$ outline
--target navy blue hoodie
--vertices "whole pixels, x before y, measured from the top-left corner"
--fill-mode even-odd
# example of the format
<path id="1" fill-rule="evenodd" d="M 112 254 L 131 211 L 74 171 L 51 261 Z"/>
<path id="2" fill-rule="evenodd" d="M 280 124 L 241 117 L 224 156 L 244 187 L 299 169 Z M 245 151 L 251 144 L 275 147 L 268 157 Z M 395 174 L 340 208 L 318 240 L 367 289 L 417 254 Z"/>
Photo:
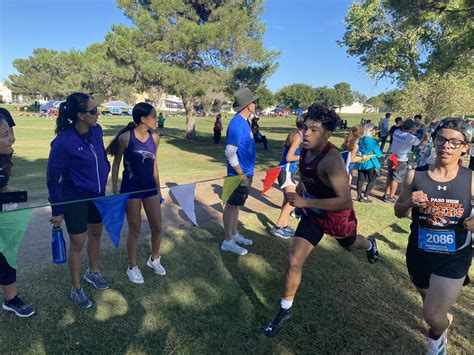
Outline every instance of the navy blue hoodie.
<path id="1" fill-rule="evenodd" d="M 55 138 L 51 144 L 51 149 L 48 161 L 47 176 L 47 184 L 49 195 L 49 200 L 52 204 L 80 199 L 95 197 L 104 195 L 108 176 L 110 169 L 110 164 L 107 157 L 103 142 L 102 129 L 100 125 L 90 127 L 89 132 L 90 136 L 87 141 L 73 126 L 68 127 Z M 52 206 L 53 217 L 63 214 L 63 205 Z"/>

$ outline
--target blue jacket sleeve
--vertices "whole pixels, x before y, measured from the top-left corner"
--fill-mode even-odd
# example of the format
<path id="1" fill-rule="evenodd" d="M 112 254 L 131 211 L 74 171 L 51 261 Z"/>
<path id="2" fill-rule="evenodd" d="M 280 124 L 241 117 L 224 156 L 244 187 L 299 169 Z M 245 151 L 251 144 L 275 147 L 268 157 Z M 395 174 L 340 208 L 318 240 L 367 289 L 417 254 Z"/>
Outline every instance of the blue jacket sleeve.
<path id="1" fill-rule="evenodd" d="M 383 154 L 376 140 L 375 139 L 371 139 L 370 143 L 373 154 L 375 154 L 377 158 L 378 158 L 382 157 Z"/>
<path id="2" fill-rule="evenodd" d="M 49 197 L 49 202 L 53 204 L 63 202 L 63 199 L 61 193 L 61 184 L 60 180 L 67 163 L 67 156 L 65 153 L 65 148 L 61 146 L 60 142 L 54 140 L 51 144 L 51 148 L 47 168 L 47 185 Z M 52 206 L 52 215 L 56 216 L 60 215 L 64 213 L 63 205 L 58 206 Z"/>

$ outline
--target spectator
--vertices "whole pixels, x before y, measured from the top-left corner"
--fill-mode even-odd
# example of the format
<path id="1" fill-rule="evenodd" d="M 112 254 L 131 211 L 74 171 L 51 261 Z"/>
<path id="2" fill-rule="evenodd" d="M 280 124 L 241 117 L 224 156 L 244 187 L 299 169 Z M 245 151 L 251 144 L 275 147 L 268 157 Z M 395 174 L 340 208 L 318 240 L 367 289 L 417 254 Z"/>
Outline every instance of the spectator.
<path id="1" fill-rule="evenodd" d="M 259 129 L 259 127 L 258 123 L 259 117 L 255 116 L 254 117 L 252 120 L 251 127 L 252 132 L 254 137 L 255 143 L 261 143 L 264 145 L 264 149 L 268 149 L 268 142 L 266 136 L 262 135 Z"/>
<path id="2" fill-rule="evenodd" d="M 359 124 L 352 127 L 346 137 L 344 142 L 340 148 L 344 151 L 351 151 L 351 160 L 349 166 L 349 181 L 351 184 L 353 174 L 352 173 L 355 163 L 360 160 L 360 155 L 358 141 L 363 135 L 363 126 Z"/>
<path id="3" fill-rule="evenodd" d="M 380 122 L 380 139 L 381 141 L 380 150 L 383 151 L 387 138 L 389 134 L 389 122 L 391 115 L 392 114 L 388 112 L 385 114 L 385 118 Z"/>
<path id="4" fill-rule="evenodd" d="M 221 114 L 219 113 L 216 117 L 213 129 L 214 135 L 213 134 L 214 143 L 217 144 L 220 142 L 221 137 L 221 133 L 223 128 L 221 120 Z"/>
<path id="5" fill-rule="evenodd" d="M 393 135 L 393 142 L 389 152 L 388 173 L 386 184 L 386 191 L 383 199 L 387 202 L 396 202 L 395 196 L 399 183 L 402 183 L 406 175 L 408 167 L 408 156 L 411 151 L 413 146 L 421 145 L 422 146 L 427 144 L 428 137 L 424 137 L 424 139 L 420 140 L 414 135 L 415 131 L 415 124 L 413 120 L 409 119 L 404 121 L 401 129 L 395 131 Z"/>
<path id="6" fill-rule="evenodd" d="M 373 138 L 375 134 L 375 125 L 371 123 L 368 123 L 363 126 L 364 134 L 359 140 L 358 144 L 360 153 L 363 157 L 363 161 L 358 163 L 357 164 L 358 171 L 357 192 L 357 201 L 364 203 L 368 203 L 372 202 L 368 197 L 370 192 L 375 185 L 379 170 L 381 167 L 378 158 L 382 157 L 382 153 L 375 139 Z M 363 185 L 367 180 L 367 184 L 363 195 L 362 193 Z M 366 160 L 365 156 L 376 155 Z"/>
<path id="7" fill-rule="evenodd" d="M 158 118 L 158 125 L 159 135 L 162 136 L 164 135 L 164 128 L 166 117 L 165 119 L 163 115 L 160 111 Z"/>
<path id="8" fill-rule="evenodd" d="M 418 139 L 422 140 L 423 139 L 424 131 L 425 127 L 422 122 L 422 116 L 419 114 L 418 114 L 414 116 L 415 130 L 415 135 Z"/>

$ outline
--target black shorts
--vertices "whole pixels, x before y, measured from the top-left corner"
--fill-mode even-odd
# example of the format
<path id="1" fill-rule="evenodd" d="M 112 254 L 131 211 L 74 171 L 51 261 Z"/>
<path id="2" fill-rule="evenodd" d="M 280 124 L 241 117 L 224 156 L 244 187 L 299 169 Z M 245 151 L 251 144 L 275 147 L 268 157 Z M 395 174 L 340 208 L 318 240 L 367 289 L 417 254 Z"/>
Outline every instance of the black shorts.
<path id="1" fill-rule="evenodd" d="M 244 206 L 246 199 L 248 198 L 249 192 L 250 187 L 252 183 L 252 178 L 247 178 L 247 180 L 246 181 L 241 183 L 234 191 L 229 198 L 227 202 L 228 204 L 236 206 Z"/>
<path id="2" fill-rule="evenodd" d="M 84 201 L 64 205 L 64 218 L 66 225 L 67 230 L 69 234 L 81 234 L 87 232 L 87 224 L 95 224 L 102 223 L 102 219 L 100 213 L 97 209 L 93 201 Z"/>
<path id="3" fill-rule="evenodd" d="M 286 187 L 291 186 L 295 187 L 296 183 L 295 174 L 289 171 L 283 170 L 281 170 L 278 176 L 278 180 L 280 188 L 283 189 Z"/>
<path id="4" fill-rule="evenodd" d="M 10 266 L 2 253 L 0 253 L 0 285 L 7 286 L 15 283 L 16 281 L 16 270 Z"/>
<path id="5" fill-rule="evenodd" d="M 471 264 L 472 256 L 472 247 L 469 245 L 455 254 L 449 254 L 425 252 L 421 250 L 413 243 L 409 243 L 406 253 L 406 263 L 409 275 L 413 284 L 419 289 L 429 289 L 429 281 L 432 274 L 452 279 L 458 279 L 466 277 L 463 285 L 467 285 L 470 281 L 468 276 L 468 272 Z"/>
<path id="6" fill-rule="evenodd" d="M 315 247 L 321 240 L 324 234 L 324 230 L 309 217 L 303 214 L 298 225 L 295 233 L 295 237 L 299 237 L 305 239 L 309 242 Z M 355 242 L 357 235 L 352 236 L 343 238 L 335 238 L 339 244 L 343 247 L 349 247 Z"/>

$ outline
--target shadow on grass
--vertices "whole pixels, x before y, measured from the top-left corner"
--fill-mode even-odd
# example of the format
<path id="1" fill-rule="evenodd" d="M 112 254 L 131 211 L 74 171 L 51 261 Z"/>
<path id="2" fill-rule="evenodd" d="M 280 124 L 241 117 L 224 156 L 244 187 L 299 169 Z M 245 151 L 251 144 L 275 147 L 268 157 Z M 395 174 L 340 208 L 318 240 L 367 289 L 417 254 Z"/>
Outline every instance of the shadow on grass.
<path id="1" fill-rule="evenodd" d="M 347 253 L 332 238 L 325 238 L 308 259 L 294 307 L 293 317 L 277 338 L 269 339 L 263 335 L 263 328 L 275 315 L 282 290 L 289 241 L 271 237 L 265 230 L 265 224 L 278 213 L 273 210 L 268 217 L 259 212 L 241 220 L 240 232 L 255 241 L 245 257 L 221 252 L 219 248 L 223 233 L 220 223 L 212 219 L 203 221 L 200 228 L 180 228 L 168 234 L 162 245 L 162 263 L 168 269 L 165 277 L 156 276 L 144 265 L 149 249 L 149 235 L 143 237 L 138 249 L 138 262 L 146 282 L 142 285 L 131 284 L 126 277 L 127 256 L 123 243 L 119 250 L 105 249 L 101 258 L 101 270 L 111 283 L 111 289 L 105 291 L 85 290 L 95 303 L 94 307 L 85 311 L 76 309 L 68 299 L 69 283 L 67 267 L 42 263 L 26 274 L 20 271 L 19 285 L 22 295 L 37 306 L 38 314 L 27 320 L 8 314 L 1 316 L 0 353 L 10 352 L 13 347 L 17 353 L 53 353 L 66 352 L 127 353 L 246 353 L 419 353 L 425 350 L 424 324 L 421 320 L 421 308 L 416 292 L 409 282 L 403 261 L 404 241 L 393 240 L 399 249 L 392 249 L 384 239 L 379 240 L 381 260 L 373 265 L 368 264 L 364 252 Z M 455 332 L 465 335 L 467 340 L 456 338 L 456 345 L 450 345 L 452 351 L 469 353 L 472 332 L 468 316 L 463 317 L 463 322 L 456 323 Z M 463 296 L 460 306 L 468 309 L 474 297 L 472 291 Z M 216 212 L 199 199 L 199 203 L 211 215 Z"/>

